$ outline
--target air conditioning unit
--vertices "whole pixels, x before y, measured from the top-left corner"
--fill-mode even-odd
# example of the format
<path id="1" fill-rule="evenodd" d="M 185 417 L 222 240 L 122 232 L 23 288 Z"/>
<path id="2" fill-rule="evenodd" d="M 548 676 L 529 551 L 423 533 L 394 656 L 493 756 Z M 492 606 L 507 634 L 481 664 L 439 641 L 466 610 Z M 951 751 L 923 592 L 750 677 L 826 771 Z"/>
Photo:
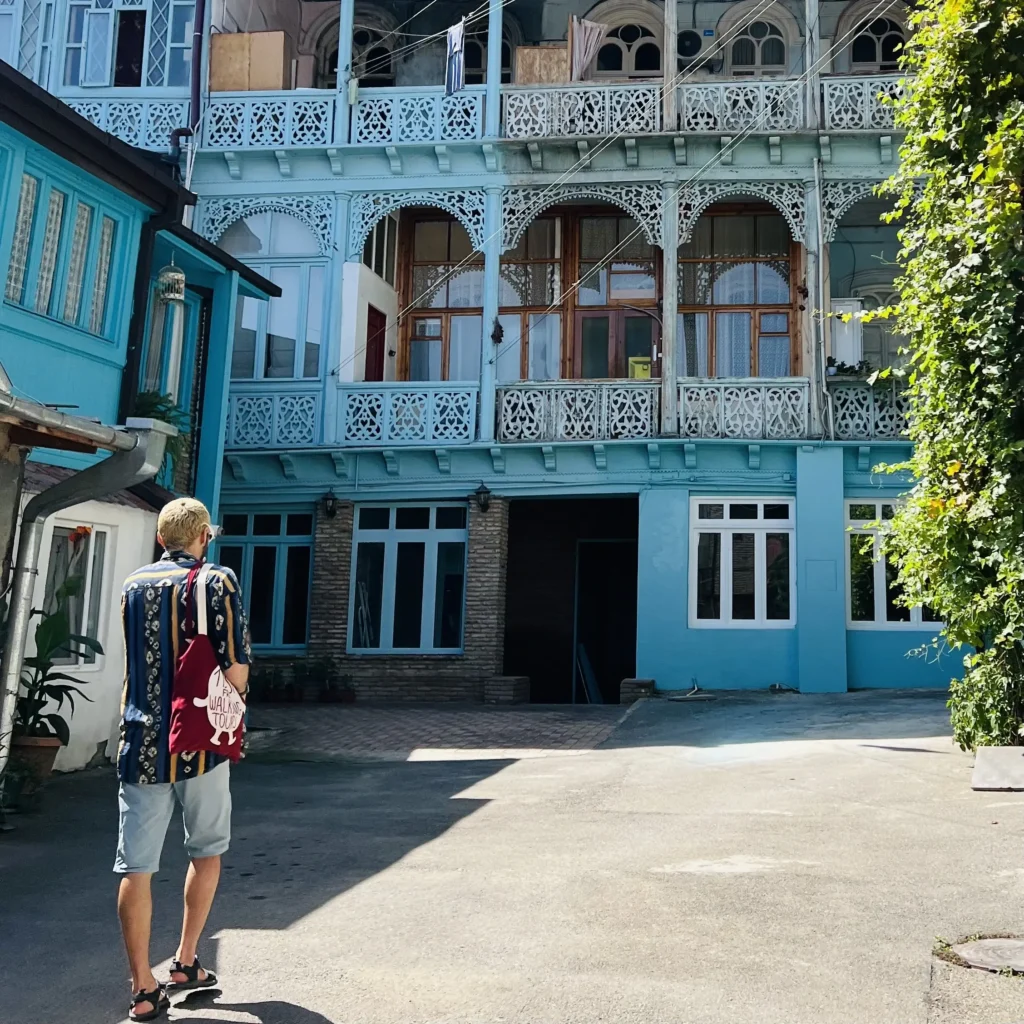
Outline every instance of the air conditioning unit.
<path id="1" fill-rule="evenodd" d="M 863 358 L 863 323 L 859 315 L 863 309 L 863 300 L 859 298 L 833 298 L 831 302 L 831 311 L 833 315 L 831 321 L 831 354 L 837 363 L 841 362 L 851 365 L 857 365 Z M 847 315 L 851 316 L 849 320 L 842 319 Z"/>

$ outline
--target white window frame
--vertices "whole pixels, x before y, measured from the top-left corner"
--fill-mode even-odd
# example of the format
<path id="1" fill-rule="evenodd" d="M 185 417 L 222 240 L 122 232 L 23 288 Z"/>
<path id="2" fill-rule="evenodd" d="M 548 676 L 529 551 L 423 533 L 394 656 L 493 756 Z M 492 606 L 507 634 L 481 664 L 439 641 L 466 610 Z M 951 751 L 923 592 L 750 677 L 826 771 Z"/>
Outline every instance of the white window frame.
<path id="1" fill-rule="evenodd" d="M 52 520 L 43 548 L 46 553 L 46 562 L 40 567 L 39 582 L 40 588 L 37 592 L 38 606 L 42 607 L 46 598 L 46 584 L 49 566 L 49 556 L 55 531 L 72 531 L 85 525 L 90 530 L 87 549 L 82 559 L 86 569 L 81 601 L 83 613 L 82 634 L 88 635 L 88 622 L 90 603 L 98 585 L 100 595 L 94 639 L 103 646 L 107 631 L 110 602 L 107 591 L 113 570 L 113 561 L 116 550 L 117 528 L 106 524 L 84 523 L 66 519 Z M 103 670 L 106 654 L 97 653 L 91 662 L 78 653 L 68 660 L 61 660 L 56 663 L 60 668 L 91 672 Z M 94 546 L 97 533 L 105 535 L 103 561 L 98 582 L 93 571 Z"/>
<path id="2" fill-rule="evenodd" d="M 688 589 L 688 620 L 690 629 L 790 629 L 796 626 L 796 569 L 795 498 L 791 496 L 768 497 L 731 495 L 690 497 L 690 523 Z M 766 565 L 765 538 L 768 533 L 784 533 L 789 535 L 789 619 L 767 619 L 766 614 Z M 754 533 L 755 616 L 751 619 L 733 619 L 731 614 L 732 584 L 732 545 L 727 539 L 730 535 Z M 699 537 L 704 534 L 723 534 L 720 567 L 720 619 L 697 618 L 697 597 L 698 551 Z M 729 504 L 758 505 L 758 519 L 729 519 Z M 790 512 L 788 519 L 763 519 L 764 505 L 787 504 Z M 724 505 L 724 519 L 699 519 L 699 505 Z"/>
<path id="3" fill-rule="evenodd" d="M 362 503 L 354 507 L 351 559 L 348 626 L 346 647 L 348 653 L 362 655 L 460 655 L 464 653 L 466 622 L 466 594 L 468 586 L 468 565 L 469 543 L 468 533 L 469 511 L 466 502 L 411 502 L 402 504 Z M 423 637 L 433 638 L 436 589 L 438 543 L 464 543 L 465 549 L 461 622 L 461 645 L 453 648 L 438 648 L 422 645 Z M 420 634 L 421 647 L 393 647 L 394 606 L 396 587 L 397 547 L 400 542 L 421 542 L 425 544 Z M 360 542 L 385 544 L 380 627 L 380 646 L 372 648 L 356 647 L 354 643 L 356 611 L 356 568 Z M 397 508 L 430 508 L 430 526 L 426 529 L 396 529 Z M 367 508 L 386 508 L 391 510 L 388 529 L 359 529 L 360 510 Z M 466 513 L 466 526 L 459 529 L 439 529 L 435 527 L 437 508 L 464 508 Z"/>
<path id="4" fill-rule="evenodd" d="M 881 520 L 883 506 L 894 508 L 900 503 L 895 499 L 862 499 L 852 498 L 845 501 L 844 506 L 846 531 L 845 546 L 845 579 L 847 628 L 851 630 L 893 631 L 937 631 L 943 628 L 943 623 L 936 620 L 923 620 L 921 606 L 909 607 L 910 618 L 905 621 L 893 621 L 886 618 L 886 593 L 885 560 L 880 557 L 877 528 L 871 528 L 868 524 Z M 874 598 L 874 621 L 852 620 L 852 571 L 851 544 L 856 537 L 872 539 Z M 871 505 L 876 512 L 872 519 L 853 519 L 851 513 L 852 506 Z"/>

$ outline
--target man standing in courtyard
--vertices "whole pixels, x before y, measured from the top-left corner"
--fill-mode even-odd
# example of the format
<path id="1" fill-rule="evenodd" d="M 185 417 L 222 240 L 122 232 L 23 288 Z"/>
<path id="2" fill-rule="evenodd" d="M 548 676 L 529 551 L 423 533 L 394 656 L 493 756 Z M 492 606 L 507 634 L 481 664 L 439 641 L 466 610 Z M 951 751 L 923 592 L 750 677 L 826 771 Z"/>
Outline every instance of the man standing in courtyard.
<path id="1" fill-rule="evenodd" d="M 207 507 L 193 498 L 179 498 L 165 505 L 158 518 L 158 541 L 166 551 L 159 561 L 135 571 L 125 582 L 122 603 L 126 665 L 118 762 L 120 819 L 115 872 L 122 876 L 118 896 L 118 912 L 131 972 L 133 996 L 128 1018 L 142 1022 L 159 1017 L 170 1006 L 165 989 L 180 990 L 212 986 L 217 978 L 201 967 L 196 949 L 217 889 L 222 855 L 229 847 L 231 802 L 228 759 L 211 751 L 169 753 L 172 688 L 175 666 L 186 645 L 187 601 L 194 599 L 188 585 L 190 570 L 203 561 L 215 534 Z M 149 951 L 152 910 L 151 878 L 158 869 L 166 830 L 177 803 L 181 808 L 190 863 L 185 881 L 182 932 L 167 986 L 158 983 L 152 971 Z M 225 679 L 244 698 L 248 692 L 249 654 L 247 633 L 239 584 L 230 568 L 206 565 L 206 631 Z"/>

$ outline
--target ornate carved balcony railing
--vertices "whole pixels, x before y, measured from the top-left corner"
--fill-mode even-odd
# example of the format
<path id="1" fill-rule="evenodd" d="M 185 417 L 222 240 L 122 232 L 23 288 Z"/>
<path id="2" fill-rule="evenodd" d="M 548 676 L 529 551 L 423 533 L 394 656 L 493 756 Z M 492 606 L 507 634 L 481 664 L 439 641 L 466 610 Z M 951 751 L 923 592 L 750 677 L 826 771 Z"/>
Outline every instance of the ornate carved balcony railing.
<path id="1" fill-rule="evenodd" d="M 613 84 L 574 85 L 570 87 L 512 87 L 503 89 L 504 135 L 509 138 L 523 139 L 551 137 L 602 136 L 617 134 L 633 135 L 659 132 L 661 128 L 661 87 L 660 83 L 651 85 Z"/>
<path id="2" fill-rule="evenodd" d="M 409 89 L 387 88 L 360 89 L 357 102 L 352 111 L 351 140 L 352 144 L 388 144 L 412 142 L 440 142 L 481 139 L 483 131 L 484 88 L 470 87 L 446 98 L 443 89 L 418 87 Z"/>
<path id="3" fill-rule="evenodd" d="M 187 127 L 189 119 L 187 91 L 176 97 L 174 90 L 160 89 L 119 90 L 113 95 L 81 90 L 61 95 L 63 102 L 98 127 L 131 145 L 150 150 L 166 151 L 169 147 L 171 132 L 176 128 Z"/>
<path id="4" fill-rule="evenodd" d="M 478 387 L 460 383 L 432 383 L 398 382 L 343 385 L 339 390 L 337 442 L 359 446 L 433 444 L 467 444 L 475 439 Z"/>
<path id="5" fill-rule="evenodd" d="M 578 441 L 645 438 L 654 436 L 658 433 L 659 383 L 626 381 L 604 382 L 557 381 L 553 382 L 528 382 L 506 385 L 498 390 L 498 440 L 505 442 L 530 441 Z"/>
<path id="6" fill-rule="evenodd" d="M 892 105 L 881 100 L 883 95 L 896 100 L 902 93 L 901 78 L 897 76 L 862 76 L 857 78 L 849 77 L 824 78 L 822 82 L 824 101 L 824 117 L 826 130 L 868 130 L 891 129 L 894 125 Z"/>
<path id="7" fill-rule="evenodd" d="M 905 392 L 892 381 L 884 381 L 872 386 L 865 381 L 838 382 L 832 377 L 827 387 L 831 397 L 836 440 L 896 439 L 907 435 L 909 401 Z"/>
<path id="8" fill-rule="evenodd" d="M 320 393 L 308 392 L 263 394 L 258 392 L 234 393 L 230 395 L 226 444 L 226 449 L 263 448 L 286 448 L 308 446 L 318 443 L 320 436 Z"/>
<path id="9" fill-rule="evenodd" d="M 763 379 L 735 379 L 681 380 L 679 384 L 679 416 L 681 436 L 699 438 L 797 439 L 809 436 L 809 382 L 806 378 Z"/>
<path id="10" fill-rule="evenodd" d="M 331 145 L 334 140 L 335 93 L 314 91 L 215 93 L 211 95 L 205 118 L 203 137 L 205 147 L 217 150 L 248 148 L 280 149 Z"/>
<path id="11" fill-rule="evenodd" d="M 678 86 L 678 106 L 681 130 L 685 132 L 725 132 L 745 130 L 772 132 L 797 130 L 805 126 L 805 87 L 802 81 L 764 81 L 758 82 L 702 83 Z"/>

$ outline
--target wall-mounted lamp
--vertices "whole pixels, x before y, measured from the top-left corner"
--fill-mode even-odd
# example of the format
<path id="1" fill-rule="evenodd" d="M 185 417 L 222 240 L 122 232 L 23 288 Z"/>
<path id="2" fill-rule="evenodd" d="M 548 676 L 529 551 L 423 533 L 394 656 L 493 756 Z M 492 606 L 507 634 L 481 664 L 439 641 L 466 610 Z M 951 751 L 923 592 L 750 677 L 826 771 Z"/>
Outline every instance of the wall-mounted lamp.
<path id="1" fill-rule="evenodd" d="M 482 513 L 487 512 L 490 502 L 491 492 L 483 482 L 474 492 L 472 496 L 476 501 L 479 508 Z"/>
<path id="2" fill-rule="evenodd" d="M 326 518 L 331 519 L 335 518 L 337 511 L 337 498 L 332 488 L 328 493 L 323 496 L 322 501 L 323 510 Z"/>

